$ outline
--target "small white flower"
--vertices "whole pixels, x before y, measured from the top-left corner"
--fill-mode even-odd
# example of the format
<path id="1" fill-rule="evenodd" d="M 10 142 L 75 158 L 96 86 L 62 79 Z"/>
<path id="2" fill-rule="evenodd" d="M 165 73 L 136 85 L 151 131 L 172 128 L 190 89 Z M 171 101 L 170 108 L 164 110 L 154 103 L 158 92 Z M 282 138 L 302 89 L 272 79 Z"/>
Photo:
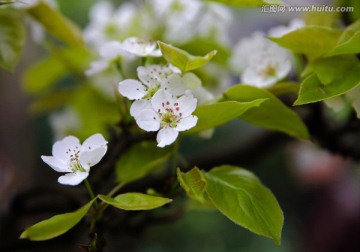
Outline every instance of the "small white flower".
<path id="1" fill-rule="evenodd" d="M 141 57 L 151 56 L 156 57 L 160 57 L 162 54 L 160 50 L 161 49 L 156 49 L 157 45 L 155 41 L 143 40 L 139 39 L 135 37 L 132 37 L 125 39 L 122 44 L 122 49 L 129 54 Z"/>
<path id="2" fill-rule="evenodd" d="M 78 116 L 75 111 L 71 108 L 67 106 L 64 110 L 51 114 L 49 118 L 49 122 L 54 133 L 54 138 L 57 140 L 62 138 L 68 135 L 69 131 L 76 130 L 80 128 L 81 123 Z"/>
<path id="3" fill-rule="evenodd" d="M 137 73 L 140 81 L 133 79 L 127 79 L 119 83 L 119 92 L 124 96 L 131 100 L 144 99 L 150 99 L 160 88 L 164 89 L 169 92 L 173 95 L 178 96 L 184 94 L 186 89 L 186 85 L 179 74 L 174 74 L 174 70 L 168 66 L 153 65 L 144 67 L 141 66 L 137 68 Z"/>
<path id="4" fill-rule="evenodd" d="M 105 154 L 107 150 L 107 142 L 101 134 L 94 134 L 85 140 L 83 144 L 81 145 L 78 138 L 72 136 L 68 136 L 54 143 L 52 150 L 52 156 L 41 156 L 42 160 L 46 163 L 53 169 L 58 172 L 62 172 L 67 173 L 59 178 L 58 182 L 65 185 L 77 185 L 87 178 L 91 167 L 97 164 Z"/>
<path id="5" fill-rule="evenodd" d="M 141 129 L 148 131 L 158 131 L 157 137 L 158 147 L 163 147 L 172 143 L 176 140 L 180 131 L 188 130 L 196 125 L 198 118 L 192 114 L 196 108 L 197 100 L 191 95 L 185 95 L 179 98 L 175 98 L 168 92 L 164 90 L 159 90 L 152 98 L 150 102 L 151 108 L 143 109 L 136 112 L 137 116 L 135 118 L 138 125 Z"/>
<path id="6" fill-rule="evenodd" d="M 250 37 L 239 41 L 239 42 L 234 49 L 234 55 L 231 60 L 232 68 L 237 72 L 241 72 L 241 80 L 243 83 L 263 88 L 268 87 L 287 76 L 291 69 L 292 64 L 291 63 L 292 57 L 290 52 L 267 39 L 263 33 L 256 32 Z"/>
<path id="7" fill-rule="evenodd" d="M 306 26 L 305 21 L 297 18 L 290 21 L 289 26 L 278 26 L 270 29 L 268 33 L 269 36 L 272 37 L 281 37 L 293 31 Z"/>

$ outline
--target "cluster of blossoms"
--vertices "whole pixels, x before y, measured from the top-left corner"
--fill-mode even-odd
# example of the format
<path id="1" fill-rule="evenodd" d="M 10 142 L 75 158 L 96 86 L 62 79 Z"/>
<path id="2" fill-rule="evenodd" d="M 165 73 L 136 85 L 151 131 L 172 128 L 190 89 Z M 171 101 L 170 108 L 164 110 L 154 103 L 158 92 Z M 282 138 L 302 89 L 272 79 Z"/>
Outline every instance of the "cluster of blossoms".
<path id="1" fill-rule="evenodd" d="M 290 51 L 279 46 L 267 38 L 263 32 L 256 32 L 251 37 L 245 38 L 239 41 L 234 48 L 233 56 L 230 63 L 235 72 L 241 73 L 241 80 L 243 83 L 263 88 L 271 86 L 288 75 L 292 67 L 292 55 Z M 269 30 L 268 35 L 270 37 L 280 37 L 288 33 L 305 25 L 303 21 L 295 18 L 288 27 L 282 26 L 276 27 Z"/>
<path id="2" fill-rule="evenodd" d="M 195 82 L 200 82 L 195 75 L 188 73 L 182 76 L 180 70 L 172 66 L 151 65 L 146 67 L 138 66 L 137 71 L 139 80 L 131 79 L 127 79 L 119 83 L 119 92 L 130 100 L 134 100 L 130 109 L 130 113 L 135 119 L 139 127 L 146 131 L 159 131 L 157 137 L 158 147 L 163 147 L 174 142 L 178 136 L 179 132 L 187 130 L 195 126 L 198 118 L 192 114 L 196 108 L 197 100 L 193 95 L 191 91 L 191 85 Z"/>
<path id="3" fill-rule="evenodd" d="M 219 4 L 197 0 L 169 0 L 165 1 L 159 0 L 147 0 L 136 2 L 126 2 L 115 9 L 109 1 L 98 1 L 91 10 L 90 15 L 90 23 L 85 29 L 84 33 L 86 41 L 95 48 L 98 48 L 108 41 L 115 40 L 123 40 L 124 38 L 134 36 L 144 38 L 154 38 L 174 43 L 184 43 L 196 37 L 207 38 L 223 43 L 228 43 L 229 41 L 227 32 L 232 19 L 232 14 L 229 9 Z"/>
<path id="4" fill-rule="evenodd" d="M 101 134 L 94 134 L 85 140 L 81 146 L 79 139 L 73 136 L 68 136 L 56 142 L 55 143 L 52 148 L 52 156 L 41 156 L 42 160 L 46 163 L 53 169 L 58 172 L 67 173 L 59 178 L 58 182 L 65 185 L 77 185 L 87 178 L 91 167 L 97 164 L 104 156 L 107 150 L 107 142 Z"/>

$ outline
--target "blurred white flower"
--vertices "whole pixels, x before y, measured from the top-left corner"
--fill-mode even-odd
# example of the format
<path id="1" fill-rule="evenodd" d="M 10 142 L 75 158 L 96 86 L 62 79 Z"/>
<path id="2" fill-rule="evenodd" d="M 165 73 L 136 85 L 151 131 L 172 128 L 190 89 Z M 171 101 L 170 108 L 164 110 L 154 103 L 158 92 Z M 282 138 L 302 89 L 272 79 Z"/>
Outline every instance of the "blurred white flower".
<path id="1" fill-rule="evenodd" d="M 298 29 L 306 26 L 306 24 L 304 20 L 297 18 L 292 20 L 291 20 L 288 26 L 278 26 L 270 29 L 268 32 L 269 37 L 281 37 L 288 33 L 289 33 Z"/>
<path id="2" fill-rule="evenodd" d="M 162 56 L 160 49 L 156 49 L 157 45 L 156 41 L 142 40 L 135 37 L 131 37 L 126 39 L 125 39 L 123 43 L 122 44 L 122 49 L 129 54 L 141 57 L 151 56 L 155 57 L 159 57 Z"/>
<path id="3" fill-rule="evenodd" d="M 241 74 L 241 79 L 242 83 L 251 85 L 263 88 L 268 87 L 287 76 L 290 71 L 292 66 L 291 62 L 292 56 L 290 52 L 267 39 L 262 33 L 254 33 L 251 37 L 240 40 L 234 49 L 234 54 L 231 60 L 231 64 L 233 69 Z"/>
<path id="4" fill-rule="evenodd" d="M 68 135 L 69 131 L 75 130 L 80 128 L 80 121 L 77 115 L 74 110 L 69 107 L 68 107 L 63 110 L 59 112 L 51 114 L 49 118 L 49 122 L 51 127 L 53 130 L 54 134 L 54 138 L 57 140 L 62 138 Z"/>
<path id="5" fill-rule="evenodd" d="M 159 90 L 152 98 L 147 109 L 140 109 L 136 112 L 137 116 L 134 118 L 140 128 L 146 131 L 158 131 L 157 137 L 158 147 L 163 147 L 172 144 L 176 139 L 180 131 L 188 130 L 196 125 L 198 118 L 195 116 L 191 115 L 194 111 L 198 101 L 191 95 L 186 95 L 179 98 L 174 98 L 171 94 L 164 90 Z"/>
<path id="6" fill-rule="evenodd" d="M 348 101 L 350 101 L 351 104 L 357 114 L 357 118 L 360 118 L 360 88 L 359 86 L 346 93 L 345 96 Z"/>
<path id="7" fill-rule="evenodd" d="M 53 169 L 58 172 L 67 173 L 64 175 L 59 177 L 58 182 L 65 185 L 77 185 L 87 178 L 89 174 L 90 168 L 100 162 L 107 150 L 107 142 L 101 134 L 94 134 L 85 140 L 81 146 L 79 139 L 73 136 L 68 136 L 54 143 L 52 150 L 52 156 L 41 156 L 42 160 L 46 163 Z"/>
<path id="8" fill-rule="evenodd" d="M 90 21 L 89 25 L 85 28 L 84 33 L 85 40 L 91 45 L 96 48 L 100 47 L 106 42 L 117 39 L 121 39 L 129 33 L 130 29 L 137 18 L 137 10 L 136 6 L 132 3 L 128 2 L 123 4 L 114 12 L 114 7 L 110 2 L 106 1 L 99 1 L 95 4 L 94 4 L 90 11 Z"/>

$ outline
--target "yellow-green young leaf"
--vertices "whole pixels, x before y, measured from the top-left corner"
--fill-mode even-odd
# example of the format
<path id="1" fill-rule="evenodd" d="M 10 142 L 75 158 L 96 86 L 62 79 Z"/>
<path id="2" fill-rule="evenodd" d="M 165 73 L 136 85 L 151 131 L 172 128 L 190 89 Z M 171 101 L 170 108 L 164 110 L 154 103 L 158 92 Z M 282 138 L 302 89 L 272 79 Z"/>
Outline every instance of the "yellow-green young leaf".
<path id="1" fill-rule="evenodd" d="M 228 62 L 228 60 L 231 55 L 231 53 L 230 49 L 225 46 L 221 44 L 217 43 L 213 40 L 202 38 L 197 38 L 195 39 L 190 41 L 186 43 L 181 45 L 181 48 L 187 52 L 191 54 L 195 54 L 204 55 L 208 53 L 208 52 L 212 50 L 216 50 L 217 51 L 217 55 L 212 60 L 212 62 L 221 63 L 219 64 L 226 65 Z"/>
<path id="2" fill-rule="evenodd" d="M 46 220 L 40 222 L 28 228 L 21 234 L 20 239 L 27 239 L 35 241 L 39 241 L 51 239 L 61 235 L 65 233 L 77 224 L 86 215 L 93 203 L 95 199 L 88 203 L 84 206 L 74 212 L 56 215 Z"/>
<path id="3" fill-rule="evenodd" d="M 201 203 L 206 203 L 207 199 L 205 198 L 206 180 L 204 176 L 200 170 L 196 167 L 194 167 L 194 168 L 186 173 L 181 172 L 181 171 L 178 167 L 177 172 L 177 177 L 181 187 L 184 189 L 189 197 Z"/>
<path id="4" fill-rule="evenodd" d="M 253 99 L 255 100 L 244 102 L 230 101 L 226 101 L 213 104 L 205 105 L 201 105 L 197 107 L 193 114 L 197 116 L 198 120 L 197 125 L 193 128 L 189 130 L 184 132 L 185 135 L 197 133 L 205 130 L 219 126 L 239 117 L 241 115 L 252 108 L 260 106 L 266 99 Z"/>
<path id="5" fill-rule="evenodd" d="M 146 141 L 134 145 L 123 153 L 116 165 L 116 172 L 118 181 L 122 183 L 124 182 L 128 183 L 142 178 L 150 173 L 156 169 L 164 167 L 167 161 L 170 156 L 171 149 L 167 148 L 157 148 L 155 142 L 145 142 Z"/>
<path id="6" fill-rule="evenodd" d="M 276 199 L 270 190 L 264 186 L 254 174 L 248 171 L 238 167 L 224 165 L 219 167 L 214 168 L 209 172 L 205 174 L 207 182 L 207 186 L 206 190 L 209 197 L 217 208 L 226 216 L 235 223 L 246 228 L 255 233 L 273 239 L 275 243 L 279 245 L 281 241 L 281 235 L 284 218 L 282 211 Z"/>
<path id="7" fill-rule="evenodd" d="M 336 45 L 342 31 L 333 29 L 327 27 L 313 26 L 306 26 L 308 27 L 301 28 L 287 34 L 279 38 L 269 38 L 273 41 L 284 47 L 289 49 L 296 53 L 305 54 L 311 59 L 324 55 L 332 50 Z"/>
<path id="8" fill-rule="evenodd" d="M 343 33 L 340 38 L 337 45 L 336 46 L 329 54 L 329 56 L 331 56 L 343 54 L 351 54 L 360 53 L 360 20 L 358 20 L 358 21 L 349 26 Z"/>
<path id="9" fill-rule="evenodd" d="M 88 66 L 91 56 L 89 52 L 83 48 L 74 48 L 70 47 L 68 48 L 62 48 L 61 50 L 52 48 L 52 54 L 51 56 L 41 60 L 33 65 L 27 69 L 23 77 L 23 81 L 25 90 L 30 94 L 37 94 L 48 91 L 49 88 L 58 83 L 70 73 L 81 76 L 83 75 Z"/>
<path id="10" fill-rule="evenodd" d="M 163 56 L 167 61 L 169 63 L 177 67 L 183 72 L 185 72 L 199 68 L 206 64 L 216 55 L 217 51 L 215 50 L 212 51 L 208 53 L 204 56 L 203 57 L 199 56 L 195 56 L 191 55 L 185 51 L 168 44 L 166 44 L 160 41 L 158 41 L 159 46 L 161 50 Z"/>
<path id="11" fill-rule="evenodd" d="M 38 62 L 29 67 L 24 73 L 23 78 L 24 87 L 27 93 L 32 94 L 36 94 L 46 90 L 53 85 L 57 83 L 57 81 L 61 79 L 66 73 L 66 67 L 54 57 L 49 57 Z"/>
<path id="12" fill-rule="evenodd" d="M 267 88 L 266 90 L 275 95 L 280 95 L 288 93 L 293 93 L 297 94 L 299 90 L 300 84 L 296 82 L 279 82 L 281 83 L 277 83 L 277 84 Z"/>
<path id="13" fill-rule="evenodd" d="M 84 44 L 82 33 L 79 27 L 78 27 L 72 22 L 64 16 L 59 11 L 55 9 L 47 3 L 43 1 L 39 1 L 39 3 L 27 9 L 28 13 L 36 20 L 43 25 L 47 32 L 62 41 L 70 45 L 79 46 L 83 46 Z"/>
<path id="14" fill-rule="evenodd" d="M 240 84 L 232 87 L 225 92 L 224 99 L 242 102 L 250 101 L 256 99 L 268 99 L 262 103 L 260 107 L 251 109 L 239 116 L 240 119 L 250 123 L 267 129 L 279 131 L 301 139 L 308 139 L 309 135 L 306 126 L 298 115 L 284 104 L 275 96 L 269 92 L 263 89 L 246 85 Z"/>
<path id="15" fill-rule="evenodd" d="M 172 201 L 171 199 L 155 196 L 139 193 L 124 193 L 126 194 L 121 194 L 113 198 L 103 195 L 99 195 L 99 198 L 104 202 L 117 208 L 125 210 L 149 210 L 153 209 L 158 208 Z"/>
<path id="16" fill-rule="evenodd" d="M 1 67 L 8 71 L 12 71 L 19 60 L 24 43 L 25 37 L 25 30 L 20 18 L 14 14 L 8 13 L 0 13 L 0 67 Z"/>
<path id="17" fill-rule="evenodd" d="M 354 57 L 334 56 L 336 57 L 319 59 L 309 64 L 302 75 L 308 76 L 301 84 L 298 98 L 293 105 L 298 105 L 315 102 L 341 95 L 354 88 L 360 84 L 360 62 Z"/>
<path id="18" fill-rule="evenodd" d="M 263 6 L 269 4 L 278 4 L 282 1 L 278 0 L 267 0 L 269 1 L 261 0 L 205 0 L 211 2 L 216 2 L 228 5 L 235 7 L 258 7 Z"/>

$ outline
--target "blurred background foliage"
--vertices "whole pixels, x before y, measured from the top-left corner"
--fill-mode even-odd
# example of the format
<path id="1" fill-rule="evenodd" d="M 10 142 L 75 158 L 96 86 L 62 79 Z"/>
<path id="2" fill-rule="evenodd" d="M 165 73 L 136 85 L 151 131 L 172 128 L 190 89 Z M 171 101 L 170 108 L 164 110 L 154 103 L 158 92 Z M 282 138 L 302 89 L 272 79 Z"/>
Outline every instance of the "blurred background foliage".
<path id="1" fill-rule="evenodd" d="M 185 215 L 179 212 L 179 218 L 175 215 L 162 225 L 150 226 L 136 243 L 139 245 L 136 251 L 148 252 L 153 251 L 185 251 L 228 252 L 237 251 L 330 252 L 345 251 L 354 252 L 360 250 L 360 186 L 357 160 L 326 151 L 307 143 L 301 143 L 282 134 L 274 132 L 269 132 L 243 122 L 235 121 L 218 128 L 210 141 L 199 138 L 183 139 L 180 149 L 189 164 L 197 165 L 204 170 L 224 163 L 239 165 L 253 171 L 265 185 L 269 187 L 277 198 L 285 214 L 285 225 L 283 231 L 282 244 L 279 248 L 270 240 L 253 234 L 235 225 L 219 213 L 210 210 L 200 211 L 196 205 L 190 204 Z M 76 91 L 82 94 L 75 100 L 71 100 L 71 92 L 67 91 L 57 92 L 55 96 L 33 103 L 31 92 L 38 93 L 33 87 L 41 88 L 66 70 L 53 59 L 44 59 L 42 64 L 51 65 L 49 72 L 44 74 L 50 81 L 45 79 L 43 83 L 28 84 L 33 88 L 29 91 L 23 81 L 22 72 L 45 55 L 45 49 L 28 40 L 22 54 L 20 63 L 12 75 L 0 69 L 0 225 L 0 251 L 7 251 L 43 251 L 80 251 L 69 246 L 76 238 L 71 238 L 75 231 L 53 241 L 40 244 L 33 244 L 27 241 L 17 241 L 23 226 L 48 216 L 77 206 L 80 202 L 65 203 L 65 199 L 59 198 L 55 205 L 45 208 L 44 212 L 35 212 L 44 206 L 52 196 L 50 192 L 60 190 L 70 194 L 71 190 L 55 183 L 56 175 L 41 162 L 40 155 L 50 151 L 53 140 L 53 135 L 49 121 L 48 109 L 52 109 L 57 100 L 65 100 L 85 115 L 83 125 L 102 125 L 107 128 L 85 127 L 77 133 L 79 138 L 83 139 L 95 132 L 107 132 L 109 128 L 91 120 L 102 120 L 107 123 L 118 121 L 117 108 L 103 96 L 98 96 L 98 90 L 90 86 Z M 259 9 L 247 9 L 233 8 L 237 20 L 231 28 L 232 43 L 256 30 L 266 30 L 273 26 L 286 23 L 291 19 L 305 13 L 261 13 Z M 95 0 L 81 0 L 75 1 L 61 0 L 57 2 L 62 13 L 83 28 L 89 23 L 88 13 Z M 66 55 L 74 60 L 75 68 L 69 71 L 84 71 L 88 68 L 87 63 L 90 56 L 85 53 L 80 58 L 78 50 L 74 56 L 70 51 Z M 130 243 L 133 238 L 126 237 L 118 241 L 115 236 L 107 247 L 111 251 L 126 251 L 126 238 Z M 344 19 L 359 18 L 360 14 L 359 1 L 344 1 L 336 1 L 345 6 L 359 6 Z M 291 0 L 286 2 L 295 6 L 317 4 L 332 4 L 332 1 Z M 36 191 L 48 190 L 50 194 L 31 202 L 24 201 L 27 193 L 36 193 Z M 64 78 L 56 85 L 61 89 L 74 86 L 78 79 Z M 89 97 L 105 100 L 91 107 L 86 101 Z M 329 23 L 328 15 L 314 17 L 315 22 Z M 26 76 L 26 80 L 43 79 L 40 77 Z M 114 5 L 118 5 L 122 2 L 113 0 Z M 38 189 L 30 192 L 34 185 Z M 95 118 L 91 114 L 102 115 Z M 120 246 L 125 250 L 117 250 Z M 82 240 L 87 241 L 83 234 Z"/>

